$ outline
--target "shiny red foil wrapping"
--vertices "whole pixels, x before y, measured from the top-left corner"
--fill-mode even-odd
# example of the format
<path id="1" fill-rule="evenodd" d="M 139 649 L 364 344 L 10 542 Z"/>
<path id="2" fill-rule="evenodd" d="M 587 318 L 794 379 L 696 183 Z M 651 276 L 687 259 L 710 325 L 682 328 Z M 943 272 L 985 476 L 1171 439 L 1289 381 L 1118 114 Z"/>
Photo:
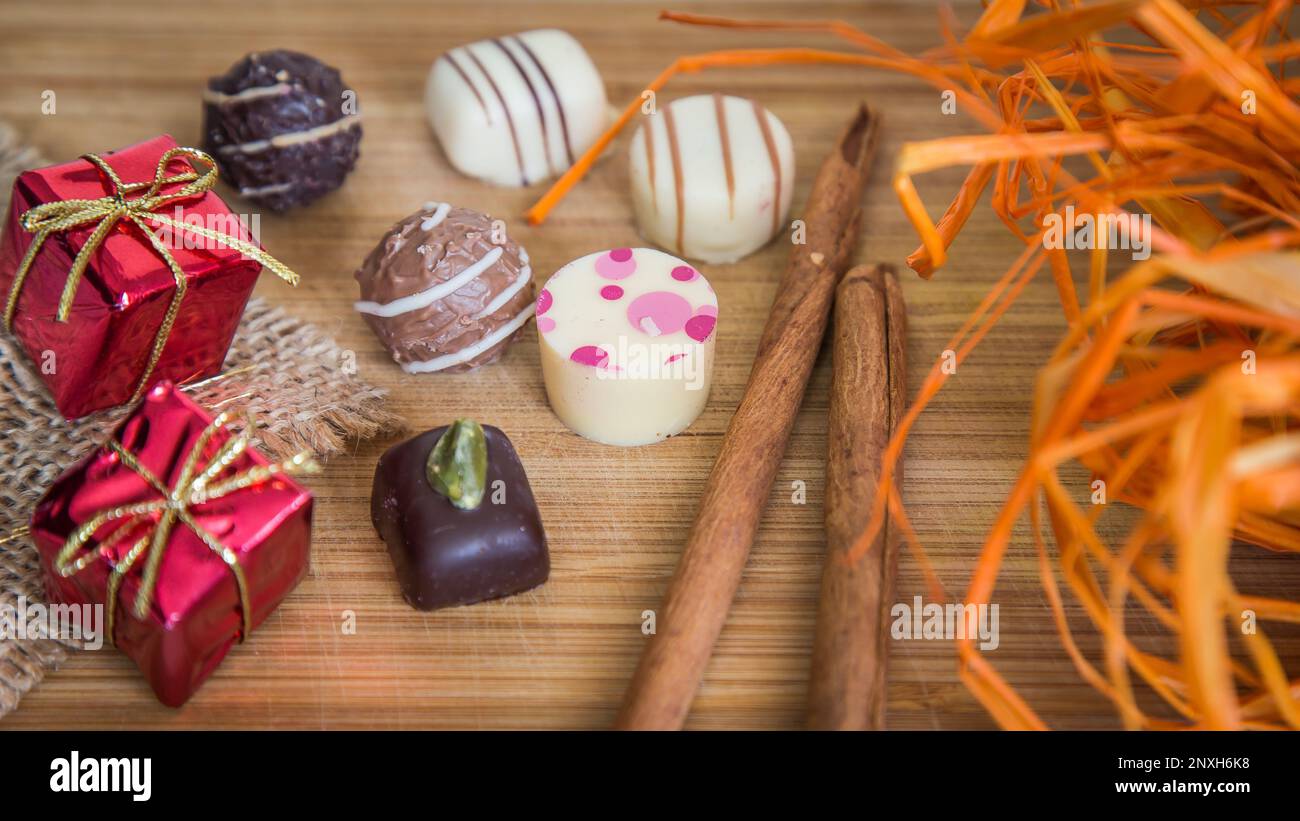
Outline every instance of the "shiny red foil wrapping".
<path id="1" fill-rule="evenodd" d="M 13 320 L 13 331 L 48 387 L 60 412 L 69 420 L 129 401 L 135 392 L 176 287 L 173 274 L 135 224 L 120 220 L 92 257 L 77 291 L 67 322 L 58 322 L 55 316 L 73 259 L 96 227 L 94 222 L 48 237 L 28 273 Z M 262 265 L 233 250 L 191 234 L 166 244 L 187 277 L 187 291 L 151 382 L 169 380 L 179 383 L 214 375 L 221 367 Z M 8 219 L 0 236 L 0 307 L 8 294 L 19 265 L 34 237 L 19 225 L 21 215 L 37 204 L 66 199 L 97 199 L 111 194 L 111 185 L 89 161 L 80 160 L 22 173 L 14 183 Z M 172 218 L 195 222 L 251 242 L 255 239 L 215 193 L 211 192 L 162 207 L 160 212 Z M 163 136 L 102 156 L 125 183 L 152 181 L 159 158 L 177 143 L 169 136 Z M 191 167 L 182 157 L 174 159 L 169 172 L 180 173 Z"/>
<path id="2" fill-rule="evenodd" d="M 116 602 L 105 601 L 111 567 L 145 531 L 104 548 L 98 540 L 109 538 L 115 524 L 104 525 L 86 549 L 98 551 L 100 560 L 65 578 L 54 567 L 56 556 L 74 529 L 101 510 L 159 498 L 160 494 L 105 445 L 57 479 L 36 507 L 29 527 L 40 556 L 47 596 L 52 603 L 115 605 L 115 646 L 134 660 L 164 705 L 180 706 L 195 692 L 239 639 L 243 626 L 238 589 L 232 570 L 183 523 L 176 522 L 162 558 L 152 605 L 144 619 L 135 617 L 134 607 L 147 555 L 141 557 L 120 585 Z M 305 576 L 309 565 L 312 495 L 288 477 L 279 478 L 189 508 L 198 523 L 236 554 L 247 580 L 253 627 L 259 626 Z M 186 458 L 213 417 L 168 382 L 153 387 L 112 436 L 169 488 L 174 487 Z M 268 461 L 249 447 L 218 479 Z M 204 467 L 230 435 L 224 428 L 211 438 L 198 465 Z"/>

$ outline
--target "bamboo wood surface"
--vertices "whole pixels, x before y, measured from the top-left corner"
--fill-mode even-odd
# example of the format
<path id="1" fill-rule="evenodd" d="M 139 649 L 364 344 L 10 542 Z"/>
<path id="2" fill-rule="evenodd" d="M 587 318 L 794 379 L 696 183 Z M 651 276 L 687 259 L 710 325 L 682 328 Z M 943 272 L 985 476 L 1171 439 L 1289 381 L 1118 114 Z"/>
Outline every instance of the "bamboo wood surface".
<path id="1" fill-rule="evenodd" d="M 644 644 L 643 612 L 658 606 L 683 545 L 721 439 L 741 396 L 789 249 L 782 239 L 738 264 L 703 268 L 722 304 L 713 389 L 706 411 L 686 433 L 655 446 L 624 450 L 595 445 L 568 432 L 546 407 L 533 328 L 526 328 L 502 362 L 468 375 L 404 376 L 350 306 L 357 293 L 351 273 L 388 227 L 430 199 L 448 200 L 507 219 L 542 279 L 570 259 L 604 248 L 638 244 L 627 185 L 625 136 L 539 229 L 519 217 L 543 189 L 497 189 L 461 177 L 448 166 L 423 116 L 423 82 L 433 58 L 452 46 L 494 34 L 546 26 L 565 28 L 582 41 L 603 73 L 612 103 L 627 102 L 675 56 L 714 48 L 790 44 L 834 46 L 826 38 L 693 30 L 656 22 L 657 2 L 519 2 L 448 3 L 243 0 L 191 9 L 164 3 L 7 0 L 0 9 L 0 114 L 53 161 L 125 145 L 167 132 L 189 145 L 198 141 L 202 84 L 250 50 L 283 47 L 309 52 L 338 67 L 357 93 L 366 128 L 360 163 L 344 188 L 306 210 L 261 217 L 261 240 L 304 278 L 297 291 L 264 276 L 257 293 L 324 328 L 355 354 L 360 377 L 392 390 L 392 405 L 417 431 L 469 415 L 509 432 L 527 469 L 550 536 L 553 574 L 544 588 L 503 601 L 424 615 L 402 603 L 386 553 L 367 520 L 374 462 L 389 442 L 365 442 L 311 483 L 318 496 L 311 575 L 247 643 L 235 649 L 195 698 L 179 711 L 160 706 L 130 662 L 111 650 L 77 653 L 0 723 L 0 729 L 45 727 L 470 728 L 610 727 Z M 775 481 L 741 585 L 686 724 L 694 728 L 797 728 L 803 723 L 823 549 L 823 500 L 830 361 L 823 349 Z M 1064 328 L 1053 285 L 1037 280 L 922 419 L 908 448 L 905 496 L 920 536 L 951 593 L 961 595 L 980 543 L 1024 456 L 1033 376 Z M 978 130 L 960 114 L 944 114 L 940 91 L 899 75 L 842 67 L 713 71 L 675 79 L 660 99 L 716 90 L 756 98 L 786 123 L 796 146 L 795 217 L 803 207 L 813 175 L 855 101 L 865 99 L 882 112 L 885 125 L 874 177 L 884 181 L 901 142 Z M 887 185 L 867 191 L 859 260 L 897 264 L 909 307 L 910 397 L 950 335 L 1020 248 L 990 213 L 980 209 L 952 250 L 952 264 L 926 283 L 902 267 L 917 241 Z M 1111 705 L 1079 679 L 1057 638 L 1039 583 L 1032 544 L 1021 530 L 998 587 L 1002 639 L 990 658 L 1052 724 L 1074 727 L 1115 726 Z M 889 722 L 893 728 L 980 728 L 993 724 L 957 680 L 953 648 L 943 641 L 912 641 L 890 647 Z M 911 53 L 941 43 L 937 2 L 682 2 L 689 11 L 767 16 L 842 18 Z M 1251 553 L 1243 566 L 1242 591 L 1300 584 L 1294 561 Z M 918 186 L 937 216 L 966 172 L 960 168 L 925 176 Z M 927 593 L 918 564 L 904 552 L 898 576 L 898 600 Z M 1138 621 L 1129 629 L 1158 651 L 1169 645 Z M 979 3 L 956 0 L 958 22 L 973 23 Z M 1284 638 L 1277 645 L 1286 660 L 1300 656 L 1300 642 Z M 1092 631 L 1079 635 L 1082 652 L 1100 658 Z M 56 114 L 41 113 L 47 90 L 55 93 Z M 252 208 L 221 186 L 236 212 Z"/>

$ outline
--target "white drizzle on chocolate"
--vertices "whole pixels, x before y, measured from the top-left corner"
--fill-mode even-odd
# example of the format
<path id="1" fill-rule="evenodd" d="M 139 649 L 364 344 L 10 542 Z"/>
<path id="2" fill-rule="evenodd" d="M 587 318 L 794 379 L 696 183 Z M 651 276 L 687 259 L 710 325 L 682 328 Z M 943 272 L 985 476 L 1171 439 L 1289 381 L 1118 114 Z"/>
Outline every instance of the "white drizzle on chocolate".
<path id="1" fill-rule="evenodd" d="M 448 203 L 436 204 L 436 209 L 433 214 L 425 218 L 421 223 L 421 230 L 427 231 L 431 230 L 443 222 L 450 211 L 451 207 Z M 434 205 L 433 202 L 425 205 L 426 209 Z"/>
<path id="2" fill-rule="evenodd" d="M 342 106 L 350 93 L 337 70 L 306 54 L 279 49 L 249 54 L 221 76 L 211 78 L 202 95 L 204 106 L 203 147 L 218 160 L 223 177 L 240 189 L 240 193 L 275 211 L 307 204 L 339 186 L 355 164 L 363 128 L 354 108 Z M 338 109 L 326 100 L 341 100 Z"/>
<path id="3" fill-rule="evenodd" d="M 218 150 L 225 155 L 238 153 L 247 154 L 259 153 L 275 148 L 282 148 L 294 145 L 322 140 L 342 131 L 358 126 L 361 120 L 360 112 L 342 117 L 332 122 L 304 130 L 279 134 L 269 138 L 231 145 L 223 146 Z"/>
<path id="4" fill-rule="evenodd" d="M 452 278 L 424 290 L 399 298 L 387 303 L 380 303 L 372 301 L 356 301 L 353 307 L 359 312 L 389 318 L 425 308 L 457 291 L 476 278 L 498 261 L 504 252 L 504 248 L 497 246 Z"/>
<path id="5" fill-rule="evenodd" d="M 235 93 L 228 94 L 210 89 L 205 89 L 202 96 L 204 102 L 225 106 L 245 103 L 268 97 L 274 97 L 289 93 L 295 87 L 287 83 L 277 83 L 271 85 L 251 87 Z"/>
<path id="6" fill-rule="evenodd" d="M 525 264 L 515 282 L 497 296 L 482 310 L 470 318 L 476 320 L 490 316 L 498 311 L 512 299 L 518 293 L 530 283 L 532 276 L 531 266 Z M 521 255 L 526 263 L 526 255 Z"/>
<path id="7" fill-rule="evenodd" d="M 293 187 L 292 183 L 285 182 L 256 187 L 240 188 L 239 192 L 243 197 L 252 198 L 288 191 Z"/>
<path id="8" fill-rule="evenodd" d="M 531 293 L 532 272 L 525 250 L 513 241 L 496 242 L 497 223 L 485 214 L 432 201 L 391 228 L 357 271 L 362 299 L 353 303 L 399 364 L 410 373 L 426 373 L 451 368 L 462 371 L 496 357 L 513 335 L 535 311 Z"/>
<path id="9" fill-rule="evenodd" d="M 476 342 L 457 351 L 424 361 L 404 363 L 401 366 L 406 373 L 426 373 L 439 371 L 471 360 L 494 347 L 521 328 L 535 312 L 535 303 L 531 303 L 508 322 Z"/>

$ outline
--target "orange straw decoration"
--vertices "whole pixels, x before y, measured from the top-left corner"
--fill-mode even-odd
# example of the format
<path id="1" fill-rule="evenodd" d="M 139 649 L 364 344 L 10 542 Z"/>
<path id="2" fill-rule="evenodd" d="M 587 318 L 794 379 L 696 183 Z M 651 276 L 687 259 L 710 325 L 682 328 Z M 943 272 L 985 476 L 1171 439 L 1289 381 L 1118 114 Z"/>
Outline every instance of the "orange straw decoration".
<path id="1" fill-rule="evenodd" d="M 1027 517 L 1047 603 L 1067 654 L 1084 680 L 1113 701 L 1124 726 L 1132 728 L 1300 728 L 1300 678 L 1286 671 L 1265 630 L 1266 623 L 1300 624 L 1300 602 L 1237 589 L 1228 559 L 1246 543 L 1293 556 L 1300 553 L 1300 188 L 1300 81 L 1285 76 L 1300 47 L 1288 34 L 1291 0 L 1198 0 L 1191 9 L 1176 0 L 1094 0 L 1082 2 L 991 0 L 963 38 L 941 17 L 944 45 L 912 57 L 841 21 L 737 20 L 663 11 L 661 18 L 680 23 L 743 30 L 829 35 L 855 50 L 741 49 L 680 57 L 646 88 L 658 92 L 677 74 L 708 68 L 806 63 L 862 66 L 906 73 L 955 94 L 959 107 L 989 133 L 904 144 L 897 159 L 892 186 L 922 242 L 907 263 L 925 278 L 945 265 L 948 249 L 992 184 L 992 210 L 1027 247 L 946 346 L 962 362 L 1044 266 L 1056 284 L 1069 328 L 1039 375 L 1033 399 L 1030 454 L 988 534 L 963 599 L 968 605 L 990 602 L 1017 524 Z M 1150 214 L 1150 257 L 1111 277 L 1116 250 L 1101 243 L 1085 257 L 1086 288 L 1076 289 L 1071 257 L 1049 237 L 1068 209 L 1112 220 Z M 893 477 L 906 437 L 952 371 L 935 362 L 887 449 L 873 517 L 854 554 L 860 559 L 888 513 L 907 536 L 935 590 L 941 587 L 909 522 Z M 970 639 L 957 642 L 960 678 L 1002 727 L 1039 730 L 1047 726 Z M 640 97 L 526 215 L 539 224 L 640 109 Z M 964 164 L 971 170 L 937 223 L 912 184 L 916 174 Z M 1066 617 L 1066 595 L 1072 595 L 1105 648 L 1099 660 L 1085 656 Z M 1125 631 L 1136 613 L 1170 636 L 1177 652 L 1160 656 Z M 1122 516 L 1128 534 L 1112 545 L 1098 532 L 1103 517 Z M 1090 489 L 1061 475 L 1072 462 L 1092 472 Z M 1101 487 L 1107 504 L 1080 502 Z"/>

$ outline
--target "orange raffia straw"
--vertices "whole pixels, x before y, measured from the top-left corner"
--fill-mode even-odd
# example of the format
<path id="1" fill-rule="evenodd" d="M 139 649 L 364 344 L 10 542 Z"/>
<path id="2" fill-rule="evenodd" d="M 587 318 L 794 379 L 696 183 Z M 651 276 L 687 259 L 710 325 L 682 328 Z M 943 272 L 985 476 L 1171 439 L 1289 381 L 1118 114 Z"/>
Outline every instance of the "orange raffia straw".
<path id="1" fill-rule="evenodd" d="M 822 64 L 897 69 L 902 65 L 906 71 L 940 84 L 949 81 L 949 73 L 921 61 L 892 56 L 886 57 L 804 48 L 786 49 L 743 49 L 705 53 L 678 58 L 646 87 L 645 92 L 658 93 L 676 74 L 696 72 L 707 68 L 726 67 L 752 67 L 783 64 Z M 529 224 L 541 224 L 557 204 L 586 173 L 609 145 L 642 108 L 644 102 L 642 96 L 630 102 L 611 126 L 596 141 L 551 187 L 525 214 Z M 977 111 L 989 125 L 996 121 L 996 114 L 984 102 L 964 91 L 955 89 L 959 100 Z"/>
<path id="2" fill-rule="evenodd" d="M 678 59 L 647 87 L 657 93 L 677 74 L 713 67 L 810 63 L 852 65 L 903 72 L 955 93 L 964 111 L 989 133 L 906 144 L 898 157 L 892 186 L 922 242 L 908 264 L 927 279 L 945 263 L 948 249 L 990 187 L 993 212 L 1027 247 L 947 344 L 960 364 L 1041 270 L 1049 270 L 1070 327 L 1038 378 L 1033 398 L 1030 455 L 989 532 L 967 587 L 966 604 L 991 600 L 1017 524 L 1027 516 L 1045 596 L 1066 653 L 1082 678 L 1113 702 L 1124 726 L 1134 728 L 1300 728 L 1300 679 L 1288 673 L 1260 623 L 1300 623 L 1300 602 L 1238 589 L 1227 564 L 1239 541 L 1293 558 L 1300 550 L 1300 351 L 1300 84 L 1284 70 L 1300 49 L 1287 33 L 1290 0 L 1266 0 L 1249 8 L 1228 0 L 1092 0 L 1029 10 L 1027 0 L 991 0 L 963 38 L 942 15 L 943 46 L 912 57 L 841 21 L 743 20 L 664 12 L 662 18 L 683 24 L 769 32 L 825 34 L 854 49 L 848 52 L 801 48 L 718 51 Z M 1151 258 L 1112 278 L 1114 252 L 1101 244 L 1087 255 L 1086 288 L 1077 290 L 1070 256 L 1044 239 L 1069 206 L 1096 215 L 1124 216 L 1129 205 L 1152 217 Z M 935 589 L 942 589 L 910 524 L 893 476 L 908 434 L 949 374 L 936 362 L 887 448 L 873 515 L 856 553 L 865 553 L 887 514 L 905 535 Z M 1046 724 L 969 639 L 957 644 L 961 679 L 1000 725 L 1039 730 Z M 915 189 L 914 176 L 952 165 L 970 165 L 970 172 L 937 223 Z M 639 98 L 527 215 L 542 221 L 639 109 Z M 1073 596 L 1104 648 L 1099 659 L 1085 654 L 1066 615 L 1066 596 Z M 1062 471 L 1073 463 L 1089 469 L 1107 504 L 1084 505 Z M 1131 641 L 1126 626 L 1138 614 L 1168 637 L 1165 644 Z M 1124 507 L 1139 515 L 1113 544 L 1102 535 L 1102 525 Z"/>

